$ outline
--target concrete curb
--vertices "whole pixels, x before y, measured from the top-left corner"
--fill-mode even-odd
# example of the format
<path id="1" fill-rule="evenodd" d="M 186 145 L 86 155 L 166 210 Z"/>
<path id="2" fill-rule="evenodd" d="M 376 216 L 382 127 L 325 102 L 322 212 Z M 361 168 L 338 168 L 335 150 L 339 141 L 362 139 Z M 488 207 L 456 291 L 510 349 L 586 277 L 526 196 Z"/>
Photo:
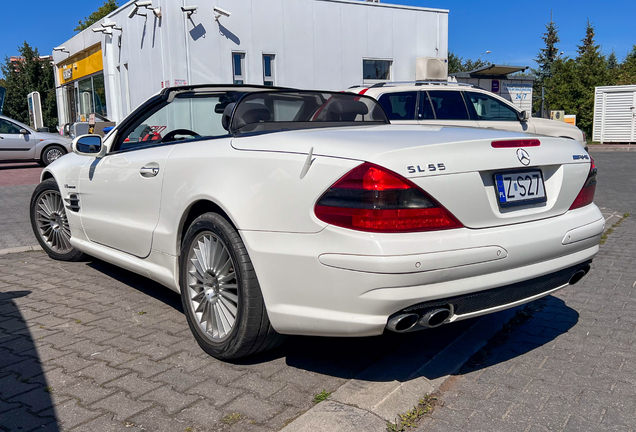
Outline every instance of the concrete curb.
<path id="1" fill-rule="evenodd" d="M 486 344 L 518 311 L 518 307 L 494 314 L 484 316 L 453 342 L 428 361 L 413 367 L 404 357 L 408 357 L 408 347 L 401 348 L 379 361 L 345 384 L 332 394 L 328 401 L 316 405 L 281 430 L 281 432 L 350 431 L 386 431 L 387 421 L 395 421 L 399 414 L 403 414 L 417 405 L 420 398 L 436 391 L 449 376 L 457 372 L 466 361 Z M 364 378 L 374 376 L 403 376 L 405 367 L 412 369 L 406 380 L 371 381 Z"/>
<path id="2" fill-rule="evenodd" d="M 18 253 L 32 251 L 41 251 L 42 247 L 38 245 L 36 246 L 25 246 L 10 248 L 4 249 L 0 249 L 0 256 L 14 253 Z"/>
<path id="3" fill-rule="evenodd" d="M 605 151 L 636 151 L 636 145 L 606 145 L 603 144 L 599 145 L 588 145 L 588 152 Z"/>

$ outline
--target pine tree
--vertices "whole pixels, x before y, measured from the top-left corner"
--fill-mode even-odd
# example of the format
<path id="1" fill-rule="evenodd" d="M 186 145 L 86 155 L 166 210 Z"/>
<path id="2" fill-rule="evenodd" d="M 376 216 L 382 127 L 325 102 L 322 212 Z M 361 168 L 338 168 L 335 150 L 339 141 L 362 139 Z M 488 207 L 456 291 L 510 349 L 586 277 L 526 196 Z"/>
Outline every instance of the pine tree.
<path id="1" fill-rule="evenodd" d="M 18 48 L 21 58 L 18 62 L 12 63 L 9 57 L 5 57 L 5 63 L 0 65 L 5 81 L 6 93 L 3 114 L 21 122 L 29 124 L 28 106 L 27 97 L 29 93 L 36 91 L 40 93 L 44 125 L 53 131 L 57 123 L 57 114 L 53 67 L 48 59 L 40 59 L 38 48 L 33 48 L 25 41 L 22 46 Z"/>
<path id="2" fill-rule="evenodd" d="M 545 81 L 551 77 L 554 63 L 559 58 L 558 49 L 556 46 L 560 41 L 558 34 L 558 28 L 553 20 L 551 15 L 551 19 L 546 26 L 546 32 L 543 34 L 542 39 L 545 44 L 545 48 L 540 49 L 538 56 L 535 60 L 539 67 L 533 71 L 535 74 L 536 78 L 533 84 L 533 92 L 538 95 L 541 95 L 541 91 L 545 86 Z M 535 111 L 539 111 L 541 104 L 541 99 L 538 97 L 533 108 Z"/>
<path id="3" fill-rule="evenodd" d="M 586 28 L 586 33 L 577 49 L 578 55 L 576 59 L 577 67 L 577 79 L 580 83 L 581 94 L 578 100 L 578 105 L 577 121 L 579 127 L 591 136 L 593 121 L 594 93 L 597 86 L 602 86 L 611 84 L 610 74 L 607 65 L 607 60 L 600 50 L 600 45 L 595 44 L 595 30 L 588 18 Z"/>
<path id="4" fill-rule="evenodd" d="M 542 37 L 545 44 L 545 48 L 540 49 L 538 56 L 535 60 L 539 66 L 537 70 L 537 77 L 540 82 L 551 75 L 552 67 L 558 56 L 558 51 L 556 44 L 560 42 L 560 39 L 558 35 L 558 28 L 555 22 L 551 20 L 546 26 L 546 31 Z"/>
<path id="5" fill-rule="evenodd" d="M 104 4 L 100 7 L 94 12 L 83 20 L 84 21 L 80 20 L 77 27 L 73 31 L 80 32 L 86 29 L 103 18 L 107 15 L 114 11 L 118 8 L 118 0 L 105 0 Z"/>
<path id="6" fill-rule="evenodd" d="M 620 66 L 619 65 L 615 51 L 611 51 L 613 52 L 608 56 L 607 61 L 607 68 L 611 70 L 616 69 Z"/>
<path id="7" fill-rule="evenodd" d="M 616 81 L 616 85 L 631 85 L 636 84 L 636 45 L 633 45 L 632 50 L 628 54 L 622 63 L 621 63 Z"/>

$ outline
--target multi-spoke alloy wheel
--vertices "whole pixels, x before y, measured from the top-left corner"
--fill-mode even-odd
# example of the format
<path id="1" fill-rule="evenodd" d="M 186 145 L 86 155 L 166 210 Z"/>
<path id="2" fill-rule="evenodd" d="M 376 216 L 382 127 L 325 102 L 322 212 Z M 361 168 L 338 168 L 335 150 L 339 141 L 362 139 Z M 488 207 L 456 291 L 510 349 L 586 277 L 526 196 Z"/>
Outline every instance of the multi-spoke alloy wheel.
<path id="1" fill-rule="evenodd" d="M 69 261 L 75 261 L 82 258 L 83 254 L 72 246 L 70 241 L 71 237 L 71 232 L 63 199 L 59 191 L 56 181 L 52 178 L 44 181 L 37 186 L 32 196 L 30 208 L 31 223 L 35 236 L 46 253 L 51 257 L 58 260 Z"/>
<path id="2" fill-rule="evenodd" d="M 274 347 L 284 339 L 274 330 L 269 322 L 261 290 L 249 255 L 240 235 L 231 223 L 225 218 L 217 213 L 210 212 L 201 215 L 192 221 L 183 238 L 179 263 L 179 280 L 182 302 L 189 326 L 196 340 L 204 351 L 218 359 L 233 359 L 253 354 Z"/>
<path id="3" fill-rule="evenodd" d="M 65 150 L 61 146 L 57 145 L 51 145 L 45 149 L 41 155 L 41 158 L 39 162 L 41 165 L 46 166 L 52 163 L 59 158 L 65 154 Z"/>
<path id="4" fill-rule="evenodd" d="M 236 321 L 239 296 L 235 266 L 227 247 L 219 237 L 209 232 L 204 232 L 197 237 L 190 248 L 188 272 L 189 273 L 188 294 L 190 301 L 190 306 L 202 331 L 213 341 L 223 340 L 231 331 Z"/>
<path id="5" fill-rule="evenodd" d="M 73 248 L 70 242 L 71 234 L 64 206 L 63 200 L 58 191 L 48 191 L 41 194 L 38 198 L 36 203 L 37 207 L 37 214 L 36 218 L 38 230 L 41 236 L 50 248 L 56 252 L 63 254 L 70 252 Z"/>

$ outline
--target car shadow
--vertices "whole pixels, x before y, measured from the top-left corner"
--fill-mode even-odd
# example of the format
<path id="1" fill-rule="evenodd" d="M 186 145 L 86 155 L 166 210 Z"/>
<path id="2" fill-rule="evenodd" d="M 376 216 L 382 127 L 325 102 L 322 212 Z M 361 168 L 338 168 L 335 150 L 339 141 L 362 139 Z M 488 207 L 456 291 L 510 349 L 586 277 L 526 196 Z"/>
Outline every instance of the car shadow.
<path id="1" fill-rule="evenodd" d="M 526 354 L 553 341 L 559 336 L 566 333 L 578 323 L 579 313 L 566 305 L 562 299 L 552 296 L 548 296 L 531 303 L 520 310 L 494 337 L 490 338 L 485 346 L 468 360 L 455 375 L 463 375 L 503 363 Z"/>
<path id="2" fill-rule="evenodd" d="M 33 336 L 18 306 L 14 300 L 29 295 L 31 291 L 0 292 L 0 429 L 11 431 L 36 430 L 56 431 L 60 430 L 54 413 L 50 389 L 42 369 L 41 360 L 35 345 Z"/>
<path id="3" fill-rule="evenodd" d="M 478 322 L 482 318 L 472 318 L 436 328 L 401 334 L 388 331 L 379 336 L 354 338 L 336 337 L 288 336 L 282 346 L 256 355 L 228 362 L 237 365 L 250 366 L 283 359 L 288 366 L 330 376 L 347 379 L 356 378 L 371 381 L 408 381 L 423 375 L 431 380 L 457 372 L 455 363 L 441 364 L 437 361 L 435 369 L 422 367 L 436 357 Z M 556 297 L 550 296 L 517 308 L 516 316 L 511 320 L 461 369 L 463 374 L 468 364 L 474 370 L 485 368 L 524 354 L 550 342 L 567 331 L 578 322 L 578 313 Z M 98 271 L 164 303 L 183 314 L 183 310 L 179 294 L 153 281 L 105 262 L 96 259 L 86 264 Z M 533 315 L 547 309 L 560 317 L 558 323 L 549 323 L 550 331 L 532 327 L 546 325 L 543 321 L 532 320 Z M 487 356 L 496 346 L 505 348 L 496 357 Z M 504 319 L 506 311 L 493 314 Z M 381 367 L 369 367 L 381 363 Z"/>
<path id="4" fill-rule="evenodd" d="M 160 301 L 183 314 L 183 309 L 180 296 L 179 294 L 160 284 L 148 278 L 126 270 L 101 260 L 93 258 L 89 258 L 86 265 L 112 278 Z"/>

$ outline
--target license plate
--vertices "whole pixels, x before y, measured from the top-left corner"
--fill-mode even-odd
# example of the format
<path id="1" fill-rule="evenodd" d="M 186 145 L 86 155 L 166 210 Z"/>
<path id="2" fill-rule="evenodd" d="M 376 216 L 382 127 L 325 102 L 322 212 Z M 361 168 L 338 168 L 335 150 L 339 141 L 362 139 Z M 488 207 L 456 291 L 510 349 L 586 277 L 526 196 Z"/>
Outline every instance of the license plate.
<path id="1" fill-rule="evenodd" d="M 521 205 L 526 205 L 547 202 L 541 170 L 528 170 L 526 171 L 519 171 L 495 174 L 495 180 L 498 196 L 500 206 L 504 208 Z"/>

